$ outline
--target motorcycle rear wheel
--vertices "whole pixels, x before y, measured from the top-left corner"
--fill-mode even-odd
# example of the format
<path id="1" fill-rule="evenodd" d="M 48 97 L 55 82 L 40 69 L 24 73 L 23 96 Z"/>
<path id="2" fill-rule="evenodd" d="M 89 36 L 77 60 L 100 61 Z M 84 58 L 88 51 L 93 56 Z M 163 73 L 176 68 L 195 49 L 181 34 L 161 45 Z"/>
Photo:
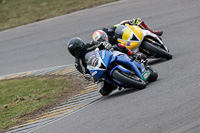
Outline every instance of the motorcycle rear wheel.
<path id="1" fill-rule="evenodd" d="M 162 57 L 168 60 L 171 59 L 172 59 L 172 55 L 170 54 L 166 51 L 158 46 L 156 46 L 147 41 L 144 41 L 141 46 L 145 49 L 149 51 L 149 52 L 153 54 L 154 53 L 157 55 L 155 56 Z"/>
<path id="2" fill-rule="evenodd" d="M 147 70 L 151 71 L 151 75 L 149 77 L 148 82 L 153 82 L 157 80 L 158 76 L 158 74 L 156 70 L 151 67 L 148 67 Z"/>
<path id="3" fill-rule="evenodd" d="M 128 76 L 123 73 L 119 70 L 117 69 L 115 69 L 112 74 L 112 77 L 118 81 L 122 82 L 123 83 L 129 87 L 133 87 L 137 89 L 144 89 L 146 87 L 146 83 L 138 77 L 137 78 Z"/>

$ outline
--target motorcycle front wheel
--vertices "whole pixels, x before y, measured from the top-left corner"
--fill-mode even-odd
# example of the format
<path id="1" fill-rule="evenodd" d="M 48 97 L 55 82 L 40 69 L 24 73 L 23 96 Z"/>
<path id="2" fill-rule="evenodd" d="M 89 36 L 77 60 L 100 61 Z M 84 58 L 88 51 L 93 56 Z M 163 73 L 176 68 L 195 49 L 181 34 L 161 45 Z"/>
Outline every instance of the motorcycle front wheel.
<path id="1" fill-rule="evenodd" d="M 144 89 L 146 87 L 146 83 L 141 79 L 135 75 L 134 76 L 128 75 L 117 69 L 115 69 L 112 74 L 112 77 L 118 81 L 124 83 L 126 85 L 128 86 L 126 87 L 133 87 L 137 89 Z"/>
<path id="2" fill-rule="evenodd" d="M 141 46 L 143 46 L 141 47 L 149 51 L 150 53 L 155 54 L 157 55 L 155 56 L 162 57 L 168 60 L 171 59 L 172 59 L 172 55 L 170 54 L 166 51 L 158 46 L 156 46 L 147 41 L 144 41 Z"/>

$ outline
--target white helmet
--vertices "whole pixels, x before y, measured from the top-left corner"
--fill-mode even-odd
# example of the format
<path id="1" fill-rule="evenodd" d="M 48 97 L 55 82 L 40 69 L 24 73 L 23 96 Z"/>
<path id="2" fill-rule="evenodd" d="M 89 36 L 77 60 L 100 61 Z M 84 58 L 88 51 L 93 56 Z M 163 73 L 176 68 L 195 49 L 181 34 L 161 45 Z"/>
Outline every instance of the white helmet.
<path id="1" fill-rule="evenodd" d="M 92 39 L 95 41 L 99 41 L 100 42 L 104 41 L 108 42 L 108 37 L 106 33 L 102 30 L 98 30 L 94 32 L 92 36 Z"/>

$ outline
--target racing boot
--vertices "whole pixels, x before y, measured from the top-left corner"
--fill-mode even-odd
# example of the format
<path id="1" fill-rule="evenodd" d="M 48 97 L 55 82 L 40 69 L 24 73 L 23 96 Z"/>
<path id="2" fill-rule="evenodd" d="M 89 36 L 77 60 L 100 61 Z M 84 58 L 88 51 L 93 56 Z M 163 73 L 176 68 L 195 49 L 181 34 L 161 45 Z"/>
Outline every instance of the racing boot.
<path id="1" fill-rule="evenodd" d="M 159 36 L 161 36 L 163 33 L 163 31 L 155 31 L 149 28 L 150 27 L 146 25 L 148 24 L 143 23 L 145 22 L 143 20 L 140 25 L 141 26 L 145 29 L 146 29 L 155 34 Z"/>
<path id="2" fill-rule="evenodd" d="M 105 81 L 98 81 L 97 85 L 99 92 L 102 96 L 108 96 L 114 89 L 118 89 L 116 88 L 118 87 Z"/>
<path id="3" fill-rule="evenodd" d="M 99 92 L 102 96 L 106 96 L 110 94 L 112 91 L 113 90 L 106 89 L 104 85 L 105 82 L 103 81 L 98 81 L 97 85 Z"/>

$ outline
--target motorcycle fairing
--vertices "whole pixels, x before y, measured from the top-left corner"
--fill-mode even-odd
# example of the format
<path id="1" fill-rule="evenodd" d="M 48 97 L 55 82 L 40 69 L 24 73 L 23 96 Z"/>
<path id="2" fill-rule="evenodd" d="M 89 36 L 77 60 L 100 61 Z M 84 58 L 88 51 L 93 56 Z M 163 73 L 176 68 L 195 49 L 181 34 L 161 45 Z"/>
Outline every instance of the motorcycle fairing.
<path id="1" fill-rule="evenodd" d="M 106 50 L 103 50 L 99 51 L 99 54 L 103 62 L 106 67 L 109 66 L 111 57 L 112 57 L 111 52 Z"/>
<path id="2" fill-rule="evenodd" d="M 142 75 L 142 79 L 145 81 L 148 79 L 151 73 L 148 69 L 147 71 L 145 71 Z"/>
<path id="3" fill-rule="evenodd" d="M 127 57 L 128 58 L 125 58 L 121 56 L 120 56 L 115 60 L 118 62 L 129 65 L 136 73 L 142 80 L 142 76 L 140 71 L 133 61 Z"/>
<path id="4" fill-rule="evenodd" d="M 143 34 L 145 37 L 150 36 L 153 38 L 154 38 L 158 41 L 159 41 L 160 44 L 163 44 L 162 40 L 155 34 L 151 32 L 148 30 L 143 30 Z"/>
<path id="5" fill-rule="evenodd" d="M 111 59 L 111 53 L 110 55 L 109 51 L 103 50 L 99 52 L 97 51 L 92 51 L 86 54 L 85 58 L 86 58 L 87 67 L 90 71 L 90 73 L 94 78 L 98 79 L 102 78 L 103 74 L 104 76 L 105 69 L 106 71 L 108 64 L 109 66 L 110 57 Z M 93 62 L 94 62 L 93 60 L 97 61 L 95 62 L 95 66 Z"/>
<path id="6" fill-rule="evenodd" d="M 142 77 L 142 75 L 139 69 L 138 68 L 138 67 L 141 68 L 141 65 L 138 63 L 132 60 L 125 54 L 121 52 L 117 51 L 113 51 L 113 56 L 110 62 L 116 61 L 121 63 L 129 65 L 136 73 L 141 79 Z M 121 67 L 123 67 L 122 65 Z"/>
<path id="7" fill-rule="evenodd" d="M 135 65 L 139 68 L 140 68 L 142 75 L 142 79 L 146 81 L 150 75 L 152 73 L 150 71 L 145 69 L 145 67 L 143 63 L 141 64 L 136 61 L 133 61 Z"/>

